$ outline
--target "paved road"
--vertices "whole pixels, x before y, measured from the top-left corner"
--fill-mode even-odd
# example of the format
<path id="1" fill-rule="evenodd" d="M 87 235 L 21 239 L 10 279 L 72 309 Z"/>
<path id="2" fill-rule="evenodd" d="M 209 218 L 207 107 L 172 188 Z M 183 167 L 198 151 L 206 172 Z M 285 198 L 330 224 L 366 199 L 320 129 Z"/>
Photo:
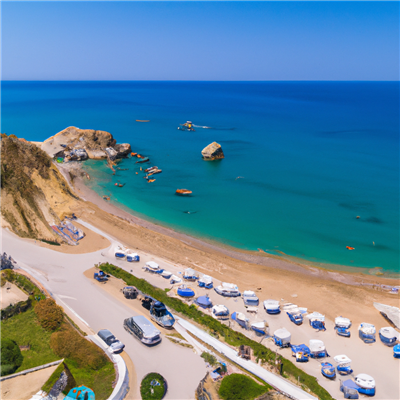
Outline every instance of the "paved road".
<path id="1" fill-rule="evenodd" d="M 95 332 L 103 328 L 108 328 L 122 341 L 126 344 L 125 352 L 129 355 L 135 366 L 138 381 L 136 386 L 135 397 L 140 399 L 138 387 L 142 378 L 149 372 L 158 372 L 164 376 L 168 382 L 169 387 L 166 399 L 194 399 L 195 390 L 201 379 L 205 376 L 206 370 L 204 361 L 190 349 L 174 344 L 164 337 L 161 343 L 154 347 L 147 347 L 125 331 L 123 327 L 123 320 L 133 314 L 132 310 L 104 291 L 84 276 L 83 272 L 102 260 L 101 251 L 82 255 L 70 255 L 53 251 L 19 239 L 3 229 L 2 250 L 9 254 L 26 268 L 36 271 L 35 277 L 58 299 L 77 312 L 81 318 L 87 322 Z"/>

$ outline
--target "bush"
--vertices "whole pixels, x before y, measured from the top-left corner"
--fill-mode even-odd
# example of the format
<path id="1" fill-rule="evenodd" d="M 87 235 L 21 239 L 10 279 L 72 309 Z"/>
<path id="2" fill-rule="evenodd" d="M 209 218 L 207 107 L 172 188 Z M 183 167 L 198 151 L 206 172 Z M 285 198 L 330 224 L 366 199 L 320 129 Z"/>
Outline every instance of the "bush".
<path id="1" fill-rule="evenodd" d="M 88 367 L 95 370 L 102 368 L 108 361 L 103 351 L 93 343 L 85 339 L 71 327 L 65 324 L 61 330 L 53 333 L 50 339 L 50 345 L 53 350 L 59 357 L 68 358 L 76 362 L 79 368 Z"/>
<path id="2" fill-rule="evenodd" d="M 31 308 L 32 304 L 32 302 L 31 298 L 28 298 L 28 300 L 19 302 L 13 305 L 10 305 L 4 309 L 2 309 L 0 313 L 1 317 L 1 320 L 4 320 L 10 318 L 15 315 L 19 314 L 26 311 Z"/>
<path id="3" fill-rule="evenodd" d="M 21 274 L 19 274 L 13 271 L 8 269 L 9 270 L 3 270 L 1 276 L 2 281 L 7 281 L 13 283 L 17 286 L 22 290 L 31 295 L 44 297 L 40 289 L 27 277 Z"/>
<path id="4" fill-rule="evenodd" d="M 207 352 L 203 352 L 201 355 L 202 358 L 208 363 L 212 366 L 216 365 L 217 361 L 217 359 L 211 354 Z"/>
<path id="5" fill-rule="evenodd" d="M 64 316 L 62 308 L 56 304 L 54 300 L 50 299 L 40 300 L 35 306 L 34 309 L 40 324 L 43 328 L 49 331 L 54 331 L 60 327 L 64 319 Z"/>
<path id="6" fill-rule="evenodd" d="M 23 361 L 23 357 L 20 349 L 16 342 L 10 339 L 6 338 L 2 338 L 1 343 L 1 376 L 11 374 L 15 372 L 19 368 Z"/>
<path id="7" fill-rule="evenodd" d="M 161 400 L 164 396 L 166 392 L 166 383 L 164 379 L 160 374 L 156 373 L 151 373 L 146 375 L 144 379 L 142 380 L 140 390 L 142 400 Z M 158 386 L 151 386 L 151 382 L 154 380 L 161 384 Z M 151 392 L 153 388 L 153 393 Z"/>
<path id="8" fill-rule="evenodd" d="M 225 377 L 222 381 L 218 393 L 221 398 L 225 400 L 252 400 L 256 398 L 262 394 L 268 391 L 267 387 L 258 384 L 252 379 L 247 376 L 240 374 L 232 374 Z"/>

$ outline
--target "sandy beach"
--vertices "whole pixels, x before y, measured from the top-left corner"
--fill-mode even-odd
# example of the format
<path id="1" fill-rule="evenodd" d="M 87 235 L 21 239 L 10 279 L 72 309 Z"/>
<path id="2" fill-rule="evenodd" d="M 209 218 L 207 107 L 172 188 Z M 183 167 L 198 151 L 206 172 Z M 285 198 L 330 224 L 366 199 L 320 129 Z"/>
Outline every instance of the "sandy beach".
<path id="1" fill-rule="evenodd" d="M 209 274 L 220 280 L 237 283 L 241 290 L 261 288 L 260 295 L 263 299 L 272 298 L 290 300 L 293 294 L 303 306 L 323 313 L 332 319 L 340 315 L 346 315 L 356 323 L 367 322 L 381 324 L 384 320 L 373 307 L 374 301 L 395 306 L 399 305 L 399 295 L 394 295 L 380 289 L 379 285 L 399 285 L 398 279 L 390 279 L 357 273 L 339 272 L 293 262 L 263 253 L 246 252 L 217 246 L 149 222 L 132 215 L 127 212 L 104 200 L 85 185 L 81 178 L 75 178 L 72 187 L 83 202 L 77 202 L 73 211 L 78 217 L 110 235 L 131 249 L 136 249 L 166 260 L 184 268 L 190 267 L 200 272 Z M 71 184 L 69 175 L 66 168 L 60 168 L 67 180 Z M 86 238 L 81 242 L 84 247 Z"/>

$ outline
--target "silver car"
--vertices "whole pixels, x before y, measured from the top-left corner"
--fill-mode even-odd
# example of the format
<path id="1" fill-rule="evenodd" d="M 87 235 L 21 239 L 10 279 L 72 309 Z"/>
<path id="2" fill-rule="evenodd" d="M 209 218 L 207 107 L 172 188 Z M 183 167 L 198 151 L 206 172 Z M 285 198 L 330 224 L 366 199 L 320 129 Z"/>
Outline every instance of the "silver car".
<path id="1" fill-rule="evenodd" d="M 125 345 L 114 336 L 109 330 L 105 329 L 98 331 L 98 336 L 102 339 L 107 346 L 109 346 L 110 351 L 114 353 L 118 353 L 122 351 L 124 349 Z"/>

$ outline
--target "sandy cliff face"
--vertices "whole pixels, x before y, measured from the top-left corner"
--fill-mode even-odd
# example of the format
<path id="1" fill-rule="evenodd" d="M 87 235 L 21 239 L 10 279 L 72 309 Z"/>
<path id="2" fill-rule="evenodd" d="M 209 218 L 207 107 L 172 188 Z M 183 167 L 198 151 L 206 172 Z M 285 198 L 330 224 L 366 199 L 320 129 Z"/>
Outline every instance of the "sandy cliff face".
<path id="1" fill-rule="evenodd" d="M 54 234 L 50 226 L 52 224 L 58 223 L 63 216 L 71 213 L 71 207 L 78 199 L 70 190 L 68 185 L 47 154 L 34 144 L 9 137 L 2 136 L 1 145 L 1 208 L 2 220 L 17 234 L 22 237 L 59 241 L 58 236 Z"/>

